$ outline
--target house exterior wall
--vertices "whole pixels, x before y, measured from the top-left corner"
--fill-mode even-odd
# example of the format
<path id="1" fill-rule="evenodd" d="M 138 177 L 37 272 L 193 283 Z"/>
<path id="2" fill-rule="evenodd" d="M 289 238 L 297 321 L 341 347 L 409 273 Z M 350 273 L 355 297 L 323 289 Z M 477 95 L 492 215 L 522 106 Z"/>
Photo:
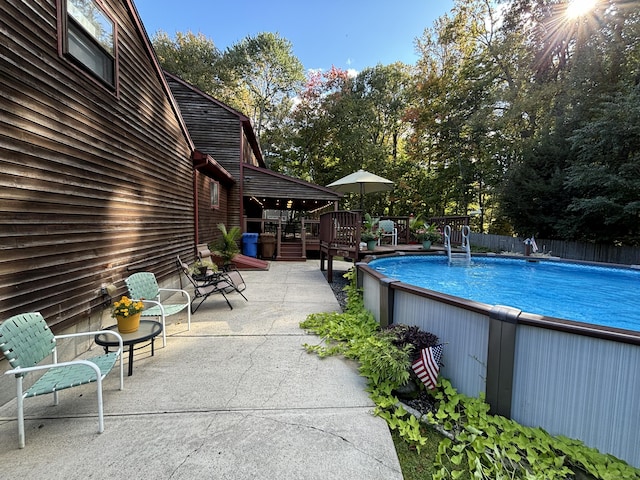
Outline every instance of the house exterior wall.
<path id="1" fill-rule="evenodd" d="M 175 254 L 182 254 L 188 258 L 193 254 L 194 212 L 192 166 L 190 158 L 192 148 L 160 72 L 148 47 L 148 40 L 138 26 L 139 21 L 128 0 L 103 0 L 101 4 L 117 25 L 117 43 L 119 62 L 117 93 L 111 92 L 58 54 L 57 0 L 3 0 L 0 4 L 0 204 L 0 321 L 24 311 L 40 311 L 56 333 L 79 324 L 112 324 L 107 310 L 111 300 L 100 295 L 102 285 L 115 284 L 119 295 L 126 292 L 123 280 L 137 270 L 153 271 L 161 283 L 175 282 Z"/>
<path id="2" fill-rule="evenodd" d="M 258 159 L 257 159 L 254 151 L 251 147 L 251 145 L 243 130 L 242 134 L 243 148 L 242 155 L 243 153 L 243 163 L 248 164 L 255 166 L 260 166 Z"/>
<path id="3" fill-rule="evenodd" d="M 219 203 L 218 207 L 212 207 L 210 193 L 211 183 L 215 181 L 203 174 L 197 172 L 198 210 L 199 219 L 198 224 L 198 243 L 210 243 L 221 235 L 216 225 L 223 223 L 227 226 L 227 208 L 229 201 L 229 188 L 223 183 L 219 182 Z"/>
<path id="4" fill-rule="evenodd" d="M 229 228 L 236 226 L 241 226 L 240 204 L 241 194 L 241 159 L 242 151 L 241 147 L 244 137 L 241 120 L 237 114 L 218 105 L 208 97 L 168 75 L 167 80 L 175 98 L 179 105 L 184 119 L 195 147 L 201 152 L 211 155 L 237 182 L 228 188 L 228 202 L 226 206 L 226 217 L 223 223 Z M 202 228 L 209 228 L 201 219 Z"/>

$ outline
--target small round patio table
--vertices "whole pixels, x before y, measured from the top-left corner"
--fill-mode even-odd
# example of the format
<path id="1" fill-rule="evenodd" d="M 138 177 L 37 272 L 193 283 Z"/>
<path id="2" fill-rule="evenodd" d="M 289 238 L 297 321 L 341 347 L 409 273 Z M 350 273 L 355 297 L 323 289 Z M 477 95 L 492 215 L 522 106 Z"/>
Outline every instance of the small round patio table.
<path id="1" fill-rule="evenodd" d="M 133 366 L 133 352 L 148 345 L 151 345 L 151 356 L 154 356 L 154 343 L 155 339 L 162 331 L 162 323 L 151 320 L 141 320 L 139 329 L 131 333 L 120 333 L 123 340 L 123 346 L 129 346 L 128 371 L 128 376 L 132 376 Z M 95 343 L 104 347 L 105 353 L 108 353 L 110 347 L 118 347 L 119 343 L 117 339 L 111 335 L 101 334 L 95 335 Z M 108 330 L 117 330 L 117 325 L 113 325 L 106 328 Z M 134 345 L 149 341 L 149 343 L 136 348 L 135 349 Z"/>

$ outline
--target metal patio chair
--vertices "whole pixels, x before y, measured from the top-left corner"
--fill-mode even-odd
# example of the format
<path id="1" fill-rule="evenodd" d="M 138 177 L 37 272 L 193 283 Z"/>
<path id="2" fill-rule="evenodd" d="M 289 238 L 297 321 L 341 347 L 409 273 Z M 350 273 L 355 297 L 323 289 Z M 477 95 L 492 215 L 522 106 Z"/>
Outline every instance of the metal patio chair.
<path id="1" fill-rule="evenodd" d="M 165 321 L 166 317 L 177 314 L 186 309 L 187 313 L 188 330 L 190 330 L 191 322 L 191 311 L 189 307 L 191 303 L 190 295 L 184 290 L 180 289 L 160 288 L 154 274 L 150 272 L 138 272 L 130 276 L 125 280 L 130 296 L 133 300 L 140 300 L 147 304 L 153 305 L 145 308 L 141 313 L 141 317 L 160 317 L 162 325 L 163 346 L 166 346 L 166 328 Z M 188 298 L 186 303 L 166 303 L 165 293 L 173 294 L 180 293 Z"/>
<path id="2" fill-rule="evenodd" d="M 380 220 L 378 225 L 381 230 L 380 237 L 378 240 L 378 245 L 381 245 L 382 239 L 386 237 L 391 237 L 391 245 L 396 246 L 398 241 L 397 238 L 397 229 L 393 220 Z"/>
<path id="3" fill-rule="evenodd" d="M 24 413 L 24 398 L 53 393 L 55 406 L 59 404 L 57 391 L 93 382 L 97 383 L 98 412 L 99 424 L 98 432 L 102 433 L 104 429 L 102 387 L 102 381 L 113 368 L 118 358 L 120 359 L 120 390 L 123 390 L 123 364 L 122 360 L 123 340 L 118 333 L 110 330 L 86 332 L 54 336 L 41 314 L 37 312 L 14 315 L 0 324 L 0 350 L 9 362 L 12 368 L 4 373 L 15 375 L 17 386 L 17 412 L 19 448 L 25 447 Z M 57 362 L 57 339 L 85 336 L 93 336 L 100 333 L 114 335 L 119 341 L 119 350 L 87 359 L 81 359 L 64 362 Z M 42 370 L 46 371 L 27 390 L 23 392 L 23 379 L 27 373 Z M 52 354 L 52 363 L 39 364 L 44 360 Z"/>
<path id="4" fill-rule="evenodd" d="M 248 301 L 242 292 L 247 286 L 237 270 L 215 272 L 208 269 L 206 274 L 194 278 L 189 272 L 189 267 L 177 255 L 176 262 L 179 272 L 185 276 L 194 289 L 194 294 L 191 306 L 191 312 L 194 313 L 199 307 L 210 295 L 218 293 L 222 295 L 231 310 L 233 307 L 226 295 L 235 291 Z M 195 304 L 198 298 L 199 302 Z"/>

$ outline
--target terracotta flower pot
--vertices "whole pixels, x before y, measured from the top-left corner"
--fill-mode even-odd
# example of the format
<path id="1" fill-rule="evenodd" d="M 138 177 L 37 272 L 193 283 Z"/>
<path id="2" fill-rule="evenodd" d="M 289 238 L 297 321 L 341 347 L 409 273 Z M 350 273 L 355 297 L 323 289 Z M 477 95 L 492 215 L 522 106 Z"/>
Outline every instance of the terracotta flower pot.
<path id="1" fill-rule="evenodd" d="M 118 331 L 121 333 L 132 333 L 138 330 L 140 323 L 141 312 L 133 315 L 127 316 L 117 316 L 116 319 L 117 319 Z"/>

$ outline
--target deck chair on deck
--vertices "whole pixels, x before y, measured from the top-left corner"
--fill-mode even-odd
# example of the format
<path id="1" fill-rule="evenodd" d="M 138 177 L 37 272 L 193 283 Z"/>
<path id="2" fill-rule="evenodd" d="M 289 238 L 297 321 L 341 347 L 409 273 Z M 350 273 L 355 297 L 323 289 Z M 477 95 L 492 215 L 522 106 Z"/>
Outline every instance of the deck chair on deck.
<path id="1" fill-rule="evenodd" d="M 3 373 L 15 375 L 17 383 L 17 412 L 19 448 L 25 447 L 24 415 L 24 398 L 53 393 L 54 405 L 58 405 L 58 391 L 64 389 L 95 382 L 97 386 L 99 433 L 104 431 L 102 388 L 102 381 L 115 365 L 116 361 L 120 358 L 120 390 L 123 390 L 123 366 L 122 359 L 123 341 L 120 335 L 112 330 L 85 332 L 54 336 L 41 314 L 36 311 L 13 316 L 0 324 L 0 350 L 13 368 Z M 119 341 L 119 347 L 117 351 L 85 359 L 81 359 L 58 363 L 56 344 L 57 339 L 85 336 L 94 336 L 101 333 L 115 336 Z M 44 371 L 43 375 L 38 378 L 27 390 L 23 392 L 23 380 L 26 374 L 35 371 Z M 51 355 L 52 363 L 40 363 Z"/>
<path id="2" fill-rule="evenodd" d="M 142 300 L 145 306 L 141 313 L 141 317 L 157 317 L 161 318 L 162 328 L 163 346 L 166 346 L 166 331 L 165 318 L 178 313 L 185 309 L 187 310 L 188 331 L 190 328 L 191 321 L 190 296 L 185 290 L 178 289 L 160 288 L 154 274 L 150 272 L 139 272 L 130 276 L 125 280 L 130 296 L 132 300 Z M 167 303 L 165 293 L 171 294 L 176 293 L 180 293 L 187 297 L 186 303 Z M 151 304 L 150 308 L 147 304 Z"/>
<path id="3" fill-rule="evenodd" d="M 193 299 L 191 303 L 191 312 L 194 313 L 199 307 L 210 295 L 218 293 L 222 295 L 231 310 L 233 308 L 227 296 L 228 293 L 237 292 L 247 301 L 249 300 L 242 293 L 246 288 L 246 284 L 237 270 L 227 271 L 215 271 L 208 270 L 206 274 L 201 276 L 196 279 L 190 274 L 188 265 L 182 262 L 179 256 L 176 256 L 176 262 L 179 272 L 185 276 L 194 289 Z M 198 304 L 194 303 L 199 299 Z"/>
<path id="4" fill-rule="evenodd" d="M 397 229 L 393 220 L 380 220 L 378 224 L 381 231 L 380 236 L 378 240 L 378 245 L 381 245 L 382 239 L 386 237 L 391 237 L 391 245 L 396 246 L 397 244 Z"/>

